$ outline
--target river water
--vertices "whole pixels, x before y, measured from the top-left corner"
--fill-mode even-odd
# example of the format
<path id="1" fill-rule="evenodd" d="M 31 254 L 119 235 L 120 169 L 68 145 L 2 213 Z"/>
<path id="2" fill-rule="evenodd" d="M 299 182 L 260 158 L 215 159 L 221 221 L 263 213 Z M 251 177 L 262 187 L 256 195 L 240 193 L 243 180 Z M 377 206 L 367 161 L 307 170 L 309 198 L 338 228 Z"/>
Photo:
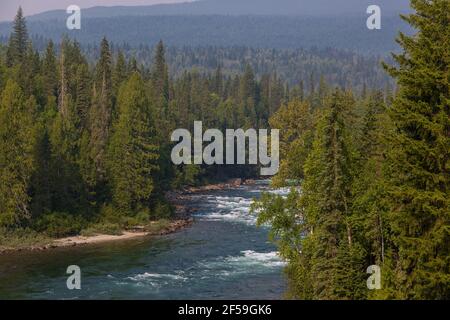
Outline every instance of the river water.
<path id="1" fill-rule="evenodd" d="M 179 232 L 165 236 L 130 240 L 119 243 L 110 243 L 81 247 L 59 248 L 43 252 L 22 252 L 0 256 L 0 299 L 202 299 L 282 299 L 286 286 L 286 281 L 282 271 L 285 264 L 278 256 L 275 246 L 268 241 L 268 227 L 257 228 L 255 224 L 257 218 L 248 212 L 253 199 L 259 197 L 263 190 L 283 194 L 287 190 L 270 190 L 265 183 L 261 182 L 254 185 L 193 195 L 191 205 L 197 208 L 193 225 Z M 69 265 L 78 265 L 81 269 L 81 290 L 68 290 L 66 284 L 67 277 L 66 270 Z"/>

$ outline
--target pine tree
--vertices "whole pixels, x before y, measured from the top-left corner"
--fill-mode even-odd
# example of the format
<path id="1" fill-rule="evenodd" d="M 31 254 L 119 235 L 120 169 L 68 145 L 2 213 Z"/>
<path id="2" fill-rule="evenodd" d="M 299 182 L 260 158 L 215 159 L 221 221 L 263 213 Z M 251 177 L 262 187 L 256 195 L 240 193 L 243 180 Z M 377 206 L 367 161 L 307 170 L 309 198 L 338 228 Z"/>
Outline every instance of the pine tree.
<path id="1" fill-rule="evenodd" d="M 158 168 L 157 163 L 158 157 L 158 147 L 155 143 L 155 135 L 149 103 L 145 91 L 145 85 L 139 74 L 134 73 L 127 82 L 121 86 L 118 101 L 118 119 L 114 127 L 114 132 L 109 150 L 109 174 L 114 206 L 131 215 L 148 206 L 155 184 L 153 177 Z"/>
<path id="2" fill-rule="evenodd" d="M 14 70 L 17 71 L 14 77 L 21 88 L 23 92 L 24 96 L 28 97 L 32 95 L 36 98 L 38 98 L 41 102 L 45 99 L 42 98 L 43 94 L 43 90 L 38 84 L 36 80 L 40 73 L 40 60 L 39 53 L 35 51 L 30 41 L 29 43 L 28 41 L 25 54 L 21 63 L 15 66 Z"/>
<path id="3" fill-rule="evenodd" d="M 80 147 L 81 133 L 80 126 L 81 120 L 76 108 L 76 104 L 68 93 L 61 104 L 65 107 L 59 110 L 55 118 L 49 131 L 52 153 L 52 205 L 52 210 L 56 212 L 77 213 L 81 213 L 87 209 L 85 190 L 84 184 L 81 178 L 79 165 L 80 157 Z"/>
<path id="4" fill-rule="evenodd" d="M 66 51 L 68 44 L 66 41 L 63 41 L 61 45 L 61 50 L 59 62 L 59 71 L 60 79 L 59 77 L 58 96 L 58 110 L 63 118 L 68 117 L 69 115 L 69 109 L 70 95 L 68 85 L 69 87 L 69 81 L 68 77 L 67 64 L 65 57 L 66 55 Z"/>
<path id="5" fill-rule="evenodd" d="M 164 45 L 162 41 L 160 41 L 157 46 L 151 75 L 152 75 L 152 84 L 155 95 L 157 100 L 158 106 L 165 116 L 168 111 L 169 91 L 169 84 L 168 67 L 166 63 L 165 56 L 165 50 Z"/>
<path id="6" fill-rule="evenodd" d="M 366 110 L 362 118 L 362 126 L 360 136 L 357 140 L 358 158 L 355 164 L 356 169 L 354 182 L 352 186 L 352 191 L 354 198 L 352 209 L 354 216 L 354 224 L 358 226 L 358 232 L 363 240 L 367 251 L 369 255 L 367 260 L 372 264 L 380 265 L 384 262 L 389 241 L 389 227 L 387 215 L 388 195 L 386 191 L 385 171 L 384 169 L 386 165 L 385 154 L 388 149 L 387 141 L 388 137 L 392 132 L 391 122 L 386 113 L 386 108 L 382 92 L 365 93 L 364 105 Z"/>
<path id="7" fill-rule="evenodd" d="M 119 88 L 123 81 L 125 81 L 127 77 L 127 63 L 122 51 L 119 51 L 117 58 L 117 61 L 114 68 L 113 77 L 113 81 L 114 93 L 117 95 Z"/>
<path id="8" fill-rule="evenodd" d="M 85 156 L 84 171 L 94 175 L 86 179 L 92 182 L 92 188 L 98 188 L 103 189 L 106 182 L 106 162 L 105 155 L 111 127 L 113 110 L 112 105 L 111 55 L 108 42 L 104 37 L 101 43 L 101 49 L 100 58 L 97 64 L 93 92 L 92 103 L 89 114 L 89 145 L 86 149 L 87 155 Z"/>
<path id="9" fill-rule="evenodd" d="M 350 185 L 352 180 L 351 172 L 352 160 L 352 145 L 349 135 L 349 112 L 354 104 L 353 100 L 348 94 L 337 91 L 329 98 L 328 107 L 318 125 L 313 147 L 304 167 L 305 179 L 302 188 L 303 193 L 300 200 L 300 206 L 310 233 L 303 242 L 304 254 L 310 261 L 306 262 L 311 266 L 309 278 L 314 279 L 312 286 L 312 296 L 317 299 L 326 299 L 342 297 L 342 292 L 336 291 L 336 287 L 342 287 L 342 272 L 353 272 L 353 270 L 341 270 L 342 258 L 339 254 L 343 245 L 350 248 L 354 245 L 352 225 L 349 220 L 351 213 L 350 209 L 351 203 Z M 352 287 L 355 283 L 346 283 L 346 287 Z"/>
<path id="10" fill-rule="evenodd" d="M 314 122 L 309 103 L 295 99 L 284 105 L 282 105 L 275 114 L 271 117 L 269 121 L 271 128 L 277 128 L 281 129 L 281 135 L 280 148 L 281 160 L 279 172 L 272 180 L 273 185 L 278 186 L 282 186 L 286 184 L 287 180 L 292 179 L 298 181 L 304 178 L 303 167 L 310 151 L 312 146 Z"/>
<path id="11" fill-rule="evenodd" d="M 416 13 L 402 17 L 419 32 L 414 36 L 400 35 L 398 41 L 405 52 L 393 56 L 400 67 L 387 68 L 398 81 L 399 91 L 394 101 L 390 115 L 396 129 L 389 158 L 392 171 L 390 175 L 392 201 L 390 216 L 395 246 L 394 251 L 394 277 L 386 281 L 396 298 L 431 299 L 447 299 L 450 295 L 450 197 L 450 172 L 449 168 L 450 150 L 450 89 L 449 78 L 450 52 L 449 48 L 450 30 L 450 4 L 448 0 L 412 0 L 411 4 Z"/>
<path id="12" fill-rule="evenodd" d="M 35 152 L 36 162 L 36 169 L 32 177 L 30 194 L 31 200 L 31 204 L 30 204 L 33 220 L 43 215 L 51 212 L 53 208 L 52 195 L 54 191 L 54 174 L 52 164 L 52 151 L 48 128 L 45 127 L 45 122 L 40 123 L 39 133 Z"/>
<path id="13" fill-rule="evenodd" d="M 42 73 L 43 71 L 43 78 L 47 97 L 48 96 L 57 96 L 58 81 L 57 68 L 57 63 L 54 48 L 54 43 L 50 40 L 48 44 L 44 55 Z"/>
<path id="14" fill-rule="evenodd" d="M 100 58 L 96 66 L 96 86 L 99 90 L 104 88 L 109 89 L 111 86 L 112 62 L 111 58 L 111 54 L 108 42 L 106 38 L 103 38 L 100 45 Z"/>
<path id="15" fill-rule="evenodd" d="M 79 121 L 76 125 L 78 130 L 81 131 L 88 128 L 88 116 L 90 108 L 90 95 L 91 81 L 89 72 L 87 64 L 82 64 L 78 66 L 76 75 L 75 79 L 76 83 L 76 96 L 75 100 L 77 117 Z"/>
<path id="16" fill-rule="evenodd" d="M 26 54 L 28 42 L 28 35 L 25 18 L 24 19 L 22 8 L 19 6 L 18 10 L 13 23 L 13 32 L 11 33 L 7 50 L 7 65 L 12 66 L 23 62 Z"/>
<path id="17" fill-rule="evenodd" d="M 12 227 L 19 225 L 31 217 L 29 189 L 32 175 L 35 169 L 34 148 L 35 148 L 36 132 L 32 112 L 28 109 L 21 88 L 14 82 L 9 79 L 2 94 L 0 109 L 0 225 Z"/>
<path id="18" fill-rule="evenodd" d="M 247 65 L 244 73 L 241 79 L 239 92 L 240 94 L 240 101 L 239 105 L 244 115 L 243 124 L 244 127 L 257 127 L 257 112 L 256 108 L 258 102 L 256 98 L 256 90 L 257 90 L 254 72 L 250 65 Z"/>
<path id="19" fill-rule="evenodd" d="M 221 97 L 223 93 L 223 77 L 221 64 L 220 66 L 219 64 L 215 72 L 214 79 L 214 87 L 213 91 L 219 96 Z"/>

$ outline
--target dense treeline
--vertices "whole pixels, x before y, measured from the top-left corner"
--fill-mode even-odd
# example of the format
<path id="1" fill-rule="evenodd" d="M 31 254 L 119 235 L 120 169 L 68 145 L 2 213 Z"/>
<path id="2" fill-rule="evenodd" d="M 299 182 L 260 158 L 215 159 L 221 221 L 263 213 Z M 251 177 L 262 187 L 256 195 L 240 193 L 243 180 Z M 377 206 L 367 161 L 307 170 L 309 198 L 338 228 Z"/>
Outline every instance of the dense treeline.
<path id="1" fill-rule="evenodd" d="M 293 100 L 281 107 L 269 121 L 273 126 L 285 128 L 281 149 L 283 158 L 280 172 L 273 182 L 278 185 L 285 185 L 287 180 L 302 187 L 293 189 L 288 197 L 265 195 L 254 209 L 260 212 L 259 223 L 271 222 L 272 228 L 271 235 L 279 246 L 282 256 L 290 262 L 286 270 L 290 280 L 290 296 L 304 299 L 354 299 L 377 298 L 404 299 L 448 299 L 450 295 L 450 166 L 450 91 L 449 76 L 450 54 L 449 2 L 445 0 L 412 0 L 412 6 L 417 12 L 403 18 L 419 31 L 413 38 L 400 33 L 398 41 L 404 49 L 403 53 L 394 56 L 397 67 L 386 66 L 387 71 L 398 81 L 399 91 L 393 100 L 385 100 L 379 92 L 367 91 L 360 100 L 348 90 L 333 90 L 320 101 L 318 108 L 303 100 Z M 368 291 L 366 268 L 372 265 L 381 266 L 381 290 Z"/>
<path id="2" fill-rule="evenodd" d="M 290 88 L 278 77 L 268 74 L 258 79 L 250 65 L 240 74 L 225 75 L 219 64 L 214 72 L 202 74 L 195 70 L 185 71 L 176 78 L 170 77 L 163 42 L 155 48 L 153 64 L 147 69 L 138 64 L 135 58 L 126 58 L 122 52 L 113 54 L 107 39 L 101 41 L 99 58 L 93 63 L 89 63 L 78 43 L 65 37 L 59 45 L 50 41 L 42 55 L 34 48 L 29 38 L 24 17 L 19 8 L 8 44 L 1 48 L 0 77 L 1 104 L 0 111 L 0 225 L 4 230 L 29 229 L 55 236 L 74 234 L 93 225 L 106 229 L 116 229 L 171 215 L 171 209 L 164 197 L 164 193 L 171 188 L 234 176 L 244 177 L 253 175 L 257 168 L 246 166 L 173 166 L 170 159 L 172 143 L 169 137 L 175 128 L 192 129 L 195 120 L 203 121 L 203 128 L 251 128 L 267 127 L 270 115 L 291 95 L 303 96 L 303 89 L 299 86 Z M 317 89 L 317 96 L 324 92 Z"/>
<path id="3" fill-rule="evenodd" d="M 167 52 L 167 61 L 170 67 L 170 75 L 177 77 L 185 71 L 194 68 L 200 72 L 207 73 L 215 70 L 218 65 L 222 65 L 222 70 L 225 75 L 234 75 L 244 72 L 248 64 L 251 66 L 257 77 L 271 74 L 282 79 L 290 85 L 302 84 L 306 92 L 320 85 L 320 81 L 325 81 L 329 86 L 350 87 L 359 92 L 364 86 L 374 88 L 384 89 L 388 87 L 393 87 L 393 81 L 384 71 L 381 67 L 381 58 L 377 56 L 369 56 L 361 55 L 351 52 L 329 48 L 322 49 L 312 48 L 308 50 L 302 49 L 291 50 L 287 49 L 263 49 L 247 47 L 168 47 Z M 152 50 L 149 46 L 141 46 L 134 48 L 128 45 L 114 46 L 114 50 L 119 50 L 128 56 L 135 56 L 138 62 L 144 66 L 151 66 Z M 90 50 L 95 52 L 99 50 Z"/>
<path id="4" fill-rule="evenodd" d="M 282 79 L 290 85 L 302 84 L 306 92 L 319 86 L 321 81 L 326 81 L 329 86 L 349 87 L 356 91 L 361 91 L 365 87 L 384 89 L 394 87 L 394 82 L 381 66 L 381 61 L 386 60 L 392 62 L 390 58 L 373 55 L 362 55 L 354 52 L 332 48 L 288 49 L 269 49 L 239 46 L 218 47 L 207 45 L 197 47 L 187 46 L 177 47 L 169 46 L 166 50 L 166 59 L 171 77 L 180 77 L 185 71 L 195 69 L 201 73 L 212 73 L 220 64 L 224 75 L 230 76 L 243 73 L 249 64 L 258 78 L 268 74 Z M 137 45 L 133 45 L 127 42 L 121 43 L 110 42 L 110 49 L 113 56 L 117 56 L 120 52 L 127 57 L 133 57 L 141 70 L 151 68 L 154 56 L 154 48 L 148 43 Z M 92 45 L 79 43 L 88 63 L 93 63 L 99 58 L 100 48 L 98 44 Z M 41 36 L 34 36 L 32 39 L 33 47 L 40 52 L 44 52 L 49 40 Z M 0 42 L 7 44 L 8 37 L 0 38 Z M 59 53 L 59 48 L 54 49 Z"/>
<path id="5" fill-rule="evenodd" d="M 274 15 L 262 16 L 248 15 L 238 16 L 216 15 L 190 15 L 160 16 L 156 15 L 89 17 L 83 16 L 81 30 L 66 30 L 66 20 L 68 16 L 64 11 L 61 18 L 37 20 L 30 19 L 29 24 L 33 36 L 42 36 L 57 41 L 65 34 L 77 39 L 83 46 L 98 44 L 102 37 L 106 35 L 110 41 L 116 44 L 128 43 L 133 47 L 137 47 L 143 44 L 156 45 L 161 37 L 168 46 L 216 46 L 220 47 L 237 46 L 248 46 L 256 48 L 266 48 L 291 49 L 316 47 L 323 48 L 324 44 L 329 47 L 354 51 L 361 53 L 385 55 L 394 50 L 398 49 L 394 41 L 398 29 L 408 33 L 407 25 L 396 16 L 383 15 L 383 27 L 375 32 L 366 28 L 367 16 L 364 6 L 358 15 L 344 16 L 335 15 L 314 17 L 280 16 Z M 11 24 L 3 21 L 0 25 L 0 36 L 5 37 L 9 35 Z"/>

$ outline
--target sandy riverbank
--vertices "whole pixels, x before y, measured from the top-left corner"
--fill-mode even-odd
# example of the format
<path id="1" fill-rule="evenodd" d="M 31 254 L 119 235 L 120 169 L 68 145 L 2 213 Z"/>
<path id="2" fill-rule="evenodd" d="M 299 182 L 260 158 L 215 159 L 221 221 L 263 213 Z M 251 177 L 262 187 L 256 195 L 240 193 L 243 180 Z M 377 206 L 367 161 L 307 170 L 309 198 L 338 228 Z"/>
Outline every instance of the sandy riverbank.
<path id="1" fill-rule="evenodd" d="M 83 245 L 115 241 L 132 239 L 141 237 L 150 236 L 169 234 L 177 231 L 191 224 L 193 220 L 191 219 L 184 219 L 171 221 L 168 226 L 156 232 L 137 232 L 123 231 L 121 235 L 105 235 L 103 234 L 91 236 L 76 236 L 63 238 L 54 240 L 52 244 L 53 247 L 63 247 Z"/>
<path id="2" fill-rule="evenodd" d="M 83 236 L 79 235 L 70 237 L 50 240 L 46 243 L 41 243 L 37 245 L 14 247 L 0 246 L 0 255 L 13 252 L 26 251 L 45 251 L 51 249 L 65 247 L 85 246 L 86 245 L 117 241 L 124 241 L 143 237 L 164 235 L 176 232 L 188 226 L 193 222 L 193 218 L 182 218 L 184 219 L 172 220 L 164 227 L 155 231 L 128 231 L 126 230 L 122 231 L 120 235 L 115 235 L 101 234 L 90 236 Z M 158 221 L 153 222 L 158 224 Z"/>
<path id="3" fill-rule="evenodd" d="M 168 234 L 176 232 L 183 228 L 187 227 L 193 222 L 192 213 L 195 209 L 187 206 L 190 200 L 190 195 L 192 194 L 214 190 L 221 190 L 239 186 L 243 184 L 251 184 L 254 180 L 243 181 L 240 179 L 234 179 L 224 183 L 213 184 L 197 187 L 190 187 L 180 191 L 171 191 L 165 195 L 175 208 L 175 218 L 169 222 L 166 226 L 155 231 L 143 231 L 144 227 L 136 227 L 135 230 L 125 230 L 119 235 L 111 235 L 101 234 L 90 236 L 75 236 L 52 240 L 45 244 L 33 245 L 15 248 L 3 247 L 0 246 L 0 254 L 19 251 L 42 251 L 54 248 L 79 246 L 116 241 L 124 241 L 149 236 L 155 236 Z M 158 221 L 152 222 L 157 223 Z"/>

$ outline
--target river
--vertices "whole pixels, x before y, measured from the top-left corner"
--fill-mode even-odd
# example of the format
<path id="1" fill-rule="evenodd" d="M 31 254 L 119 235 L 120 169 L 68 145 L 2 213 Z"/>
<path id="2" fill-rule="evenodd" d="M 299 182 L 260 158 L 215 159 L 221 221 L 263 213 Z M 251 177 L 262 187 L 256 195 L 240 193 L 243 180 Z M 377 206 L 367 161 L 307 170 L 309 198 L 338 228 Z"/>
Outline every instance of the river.
<path id="1" fill-rule="evenodd" d="M 268 241 L 268 228 L 255 226 L 256 218 L 248 212 L 253 198 L 258 198 L 263 190 L 269 190 L 265 183 L 260 182 L 255 185 L 238 187 L 226 190 L 212 191 L 193 195 L 191 205 L 198 208 L 194 217 L 194 223 L 189 227 L 170 235 L 79 247 L 58 248 L 42 252 L 21 252 L 0 256 L 0 299 L 282 299 L 287 284 L 282 271 L 285 264 L 278 256 L 275 246 Z M 81 290 L 68 290 L 66 284 L 67 277 L 66 270 L 69 265 L 78 265 L 81 269 Z M 287 190 L 271 190 L 271 192 L 284 194 Z"/>

